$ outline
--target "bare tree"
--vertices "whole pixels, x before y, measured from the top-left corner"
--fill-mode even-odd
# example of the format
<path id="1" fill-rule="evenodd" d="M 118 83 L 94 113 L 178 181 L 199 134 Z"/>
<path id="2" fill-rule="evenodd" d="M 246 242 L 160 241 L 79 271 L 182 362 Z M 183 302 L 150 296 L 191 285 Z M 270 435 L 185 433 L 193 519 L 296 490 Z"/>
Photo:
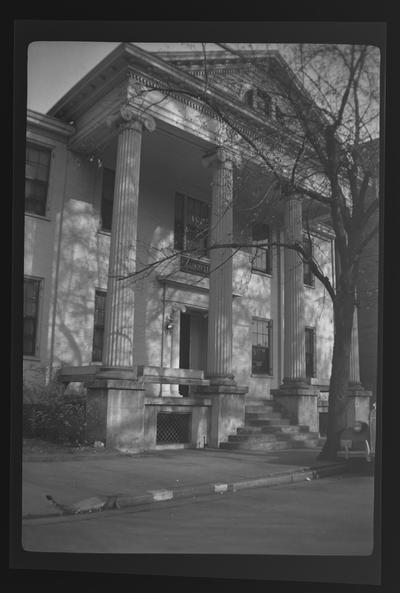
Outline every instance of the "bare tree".
<path id="1" fill-rule="evenodd" d="M 201 103 L 206 114 L 220 122 L 225 134 L 225 143 L 243 154 L 242 165 L 237 168 L 236 183 L 246 182 L 247 194 L 254 196 L 248 207 L 256 219 L 267 209 L 271 216 L 288 196 L 301 194 L 307 200 L 308 211 L 329 220 L 335 236 L 335 282 L 324 273 L 313 256 L 299 243 L 290 244 L 274 243 L 285 248 L 295 250 L 325 288 L 332 300 L 334 313 L 334 340 L 329 392 L 328 438 L 320 457 L 335 459 L 348 395 L 350 364 L 351 337 L 361 254 L 377 233 L 378 195 L 371 195 L 371 186 L 377 172 L 379 123 L 379 50 L 372 46 L 350 45 L 306 45 L 286 46 L 286 62 L 274 48 L 262 51 L 219 44 L 219 55 L 243 65 L 239 96 L 235 100 L 226 89 L 228 85 L 238 92 L 235 81 L 226 80 L 211 67 L 218 52 L 208 50 L 203 43 L 202 66 L 195 77 L 189 70 L 180 77 L 174 74 L 168 64 L 168 53 L 162 56 L 166 63 L 164 74 L 154 71 L 158 79 L 148 88 L 136 89 L 131 99 L 145 110 L 174 96 L 183 95 Z M 185 250 L 158 253 L 154 260 L 137 271 L 136 275 L 144 274 L 185 252 L 193 255 L 197 248 L 192 246 Z M 264 245 L 239 235 L 228 247 L 235 249 Z M 257 168 L 258 187 L 249 192 L 249 169 Z M 212 244 L 208 249 L 224 249 L 227 245 Z"/>

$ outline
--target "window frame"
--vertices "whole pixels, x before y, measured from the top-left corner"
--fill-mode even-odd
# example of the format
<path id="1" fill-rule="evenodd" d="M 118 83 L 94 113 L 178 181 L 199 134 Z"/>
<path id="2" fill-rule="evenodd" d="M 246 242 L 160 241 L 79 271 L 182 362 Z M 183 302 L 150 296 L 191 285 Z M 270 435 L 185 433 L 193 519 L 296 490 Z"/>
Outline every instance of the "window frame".
<path id="1" fill-rule="evenodd" d="M 273 377 L 273 321 L 269 319 L 257 317 L 252 317 L 251 332 L 251 345 L 252 349 L 251 364 L 251 377 Z M 264 336 L 267 335 L 268 342 L 268 346 L 262 346 L 264 345 L 254 343 L 254 335 L 259 332 L 254 332 L 254 324 L 260 323 L 265 324 L 266 333 L 260 334 Z M 263 368 L 260 372 L 257 372 L 254 362 L 256 362 L 254 354 L 256 348 L 259 350 L 265 350 L 267 353 L 267 369 Z"/>
<path id="2" fill-rule="evenodd" d="M 49 205 L 49 200 L 52 162 L 54 154 L 54 146 L 41 143 L 32 139 L 27 139 L 25 149 L 25 194 L 24 213 L 27 215 L 44 219 L 48 219 Z M 48 154 L 47 175 L 45 183 L 45 195 L 43 199 L 43 212 L 37 212 L 27 209 L 27 196 L 26 185 L 28 180 L 34 183 L 41 182 L 36 178 L 31 178 L 27 176 L 28 160 L 27 155 L 29 147 L 31 148 Z"/>
<path id="3" fill-rule="evenodd" d="M 316 328 L 311 326 L 306 326 L 305 329 L 305 372 L 306 378 L 314 378 L 317 376 L 316 369 Z M 312 354 L 311 369 L 311 373 L 308 372 L 309 367 L 309 363 L 307 359 L 307 355 Z M 311 352 L 307 351 L 307 344 L 312 343 L 312 348 Z M 307 340 L 307 333 L 311 334 L 312 338 L 311 340 Z"/>
<path id="4" fill-rule="evenodd" d="M 199 248 L 199 254 L 194 251 L 188 256 L 200 259 L 204 259 L 209 260 L 209 251 L 208 249 L 209 235 L 208 231 L 210 226 L 211 218 L 210 204 L 202 200 L 193 197 L 176 190 L 174 198 L 174 249 L 178 251 L 184 251 L 189 248 L 188 243 L 190 239 L 188 236 L 189 220 L 189 207 L 190 201 L 196 204 L 201 204 L 201 207 L 206 208 L 207 212 L 207 233 L 201 241 L 205 241 L 206 245 L 204 248 Z"/>
<path id="5" fill-rule="evenodd" d="M 269 247 L 251 247 L 251 269 L 252 273 L 256 273 L 265 275 L 272 276 L 272 250 L 270 245 L 271 241 L 271 228 L 269 224 L 265 223 L 254 223 L 251 228 L 251 238 L 252 242 L 257 242 L 253 239 L 254 233 L 254 224 L 263 224 L 267 229 L 268 238 L 267 236 Z M 257 252 L 265 253 L 266 262 L 264 267 L 257 267 Z M 265 242 L 265 239 L 260 239 L 260 243 Z"/>
<path id="6" fill-rule="evenodd" d="M 24 275 L 24 283 L 23 306 L 23 329 L 22 352 L 24 358 L 39 358 L 40 346 L 40 335 L 41 309 L 44 279 L 40 277 Z M 31 319 L 33 317 L 25 315 L 25 281 L 31 281 L 37 283 L 36 308 L 34 320 L 35 326 L 34 325 L 33 346 L 32 352 L 25 352 L 24 346 L 25 338 L 25 322 L 27 318 Z"/>
<path id="7" fill-rule="evenodd" d="M 94 304 L 93 323 L 92 352 L 91 358 L 93 363 L 102 362 L 104 343 L 105 317 L 106 300 L 107 292 L 105 289 L 97 289 L 96 287 L 95 292 Z M 96 312 L 98 312 L 98 308 L 96 306 L 97 301 L 98 303 L 97 297 L 101 295 L 104 298 L 103 323 L 101 324 L 96 323 Z M 101 346 L 101 350 L 96 343 L 96 338 L 97 340 L 99 329 L 102 333 Z M 95 356 L 99 350 L 100 352 L 99 357 Z"/>
<path id="8" fill-rule="evenodd" d="M 107 234 L 111 234 L 112 226 L 113 210 L 115 190 L 115 181 L 116 171 L 109 167 L 103 167 L 102 170 L 101 195 L 100 196 L 100 231 Z M 105 172 L 113 174 L 112 194 L 110 198 L 105 198 L 104 193 L 105 183 L 104 185 L 105 173 Z M 111 207 L 110 228 L 104 228 L 104 218 L 103 213 L 104 209 L 104 205 L 107 201 L 111 203 Z"/>
<path id="9" fill-rule="evenodd" d="M 315 277 L 312 271 L 309 263 L 303 261 L 303 284 L 310 288 L 315 288 Z M 308 252 L 313 258 L 314 248 L 312 239 L 307 235 L 303 233 L 303 247 L 307 254 Z"/>

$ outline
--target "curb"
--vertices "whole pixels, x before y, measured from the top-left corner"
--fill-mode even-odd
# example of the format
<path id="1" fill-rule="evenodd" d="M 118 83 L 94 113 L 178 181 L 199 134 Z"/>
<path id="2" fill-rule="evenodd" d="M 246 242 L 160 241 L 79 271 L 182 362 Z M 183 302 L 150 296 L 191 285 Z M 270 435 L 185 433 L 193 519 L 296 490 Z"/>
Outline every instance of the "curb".
<path id="1" fill-rule="evenodd" d="M 271 474 L 267 476 L 243 481 L 202 484 L 196 486 L 182 487 L 175 489 L 160 489 L 148 491 L 144 494 L 131 496 L 121 494 L 104 497 L 104 501 L 101 506 L 97 505 L 91 508 L 87 508 L 83 511 L 63 512 L 37 515 L 32 514 L 23 516 L 21 520 L 26 520 L 72 516 L 92 514 L 109 510 L 117 510 L 130 507 L 146 507 L 161 502 L 228 493 L 234 493 L 241 490 L 259 487 L 270 487 L 283 484 L 287 484 L 313 480 L 343 473 L 348 468 L 344 462 L 331 465 L 311 467 Z M 80 504 L 76 502 L 75 508 Z"/>

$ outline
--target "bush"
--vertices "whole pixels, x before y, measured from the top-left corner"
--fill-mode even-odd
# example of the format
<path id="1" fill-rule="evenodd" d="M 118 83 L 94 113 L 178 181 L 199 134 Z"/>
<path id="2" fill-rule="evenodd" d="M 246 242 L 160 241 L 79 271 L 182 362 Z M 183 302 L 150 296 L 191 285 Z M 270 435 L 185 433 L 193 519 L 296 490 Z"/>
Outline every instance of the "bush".
<path id="1" fill-rule="evenodd" d="M 79 394 L 69 395 L 62 394 L 56 381 L 52 381 L 48 385 L 39 386 L 24 382 L 23 389 L 23 437 L 28 438 L 39 438 L 57 443 L 84 443 L 86 423 L 86 401 L 84 396 Z"/>

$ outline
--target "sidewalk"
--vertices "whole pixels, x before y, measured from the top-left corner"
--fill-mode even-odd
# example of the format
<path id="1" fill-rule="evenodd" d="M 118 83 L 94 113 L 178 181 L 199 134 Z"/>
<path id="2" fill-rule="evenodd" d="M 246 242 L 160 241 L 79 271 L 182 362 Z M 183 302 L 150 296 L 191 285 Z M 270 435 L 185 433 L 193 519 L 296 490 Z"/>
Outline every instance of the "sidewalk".
<path id="1" fill-rule="evenodd" d="M 215 449 L 180 449 L 155 451 L 136 455 L 126 455 L 122 454 L 90 456 L 81 455 L 73 459 L 55 456 L 50 460 L 32 460 L 28 457 L 23 459 L 22 506 L 23 519 L 38 517 L 53 517 L 71 513 L 153 504 L 174 498 L 191 498 L 204 495 L 232 492 L 245 488 L 276 485 L 320 477 L 344 471 L 344 462 L 332 463 L 317 461 L 318 449 L 297 449 L 272 452 L 226 451 Z M 62 511 L 45 498 L 48 494 L 67 508 Z"/>

